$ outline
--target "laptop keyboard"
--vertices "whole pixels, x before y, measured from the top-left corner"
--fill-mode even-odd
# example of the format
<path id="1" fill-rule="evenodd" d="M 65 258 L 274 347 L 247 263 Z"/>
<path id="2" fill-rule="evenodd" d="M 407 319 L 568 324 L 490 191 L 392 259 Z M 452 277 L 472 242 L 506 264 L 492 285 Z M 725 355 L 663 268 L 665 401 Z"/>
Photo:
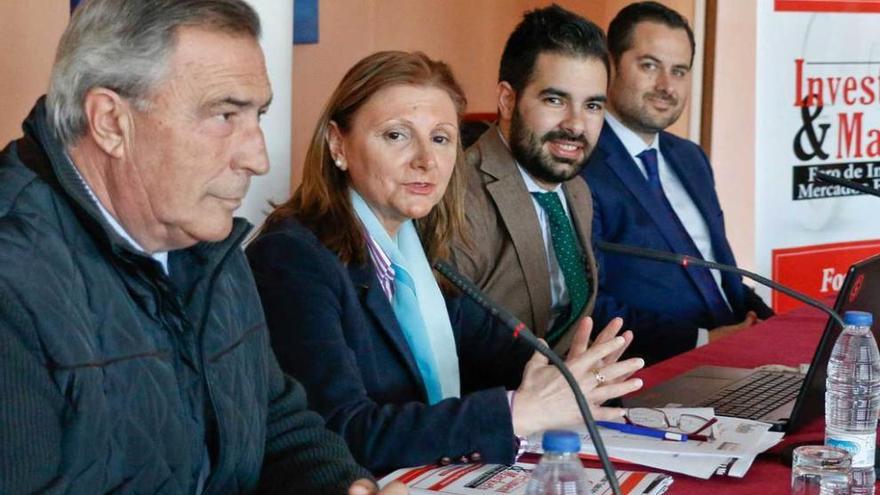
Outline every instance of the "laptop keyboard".
<path id="1" fill-rule="evenodd" d="M 804 375 L 796 373 L 758 371 L 730 385 L 697 405 L 697 407 L 714 407 L 716 415 L 752 419 L 759 419 L 769 412 L 794 399 L 797 395 L 804 379 Z"/>

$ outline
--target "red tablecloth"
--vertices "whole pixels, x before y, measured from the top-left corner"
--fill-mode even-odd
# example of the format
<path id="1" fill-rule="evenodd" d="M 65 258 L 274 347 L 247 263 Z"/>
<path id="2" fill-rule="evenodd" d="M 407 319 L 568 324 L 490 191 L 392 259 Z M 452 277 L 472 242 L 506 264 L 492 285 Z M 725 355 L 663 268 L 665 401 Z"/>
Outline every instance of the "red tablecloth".
<path id="1" fill-rule="evenodd" d="M 700 365 L 717 365 L 749 368 L 765 364 L 781 364 L 793 366 L 810 361 L 812 357 L 828 317 L 818 310 L 807 307 L 776 317 L 726 338 L 667 360 L 645 369 L 638 374 L 645 382 L 646 389 Z M 793 434 L 787 434 L 782 443 L 770 451 L 759 456 L 745 477 L 741 479 L 723 476 L 715 476 L 709 480 L 702 480 L 671 472 L 675 480 L 669 494 L 700 494 L 725 495 L 758 494 L 763 495 L 788 494 L 790 490 L 790 459 L 782 454 L 793 445 L 806 443 L 819 444 L 823 442 L 824 422 L 820 419 L 803 427 Z M 619 465 L 621 469 L 633 469 L 632 465 Z"/>

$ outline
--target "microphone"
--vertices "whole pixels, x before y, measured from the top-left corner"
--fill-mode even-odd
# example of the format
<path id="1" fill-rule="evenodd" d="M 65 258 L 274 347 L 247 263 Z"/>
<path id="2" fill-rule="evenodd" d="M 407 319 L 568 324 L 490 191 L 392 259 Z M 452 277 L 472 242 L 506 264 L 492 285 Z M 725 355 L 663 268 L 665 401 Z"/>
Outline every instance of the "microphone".
<path id="1" fill-rule="evenodd" d="M 823 172 L 817 172 L 814 177 L 820 180 L 820 181 L 835 184 L 859 191 L 870 195 L 880 197 L 880 191 L 855 181 L 833 176 Z"/>
<path id="2" fill-rule="evenodd" d="M 574 395 L 585 425 L 590 435 L 612 492 L 616 495 L 622 495 L 614 468 L 610 460 L 594 420 L 579 385 L 570 372 L 564 362 L 554 351 L 538 340 L 536 336 L 518 319 L 512 314 L 492 301 L 472 282 L 466 278 L 447 262 L 443 260 L 436 260 L 433 267 L 469 297 L 512 330 L 514 338 L 521 338 L 537 351 L 548 358 L 550 362 L 556 366 L 571 388 Z"/>
<path id="3" fill-rule="evenodd" d="M 678 264 L 686 269 L 690 266 L 695 266 L 735 273 L 743 276 L 770 288 L 778 291 L 806 304 L 821 310 L 827 314 L 843 328 L 845 325 L 842 318 L 831 308 L 823 303 L 772 280 L 755 273 L 734 266 L 722 264 L 697 258 L 691 256 L 646 248 L 600 241 L 596 241 L 595 245 L 604 251 L 623 255 L 649 259 L 657 261 Z"/>

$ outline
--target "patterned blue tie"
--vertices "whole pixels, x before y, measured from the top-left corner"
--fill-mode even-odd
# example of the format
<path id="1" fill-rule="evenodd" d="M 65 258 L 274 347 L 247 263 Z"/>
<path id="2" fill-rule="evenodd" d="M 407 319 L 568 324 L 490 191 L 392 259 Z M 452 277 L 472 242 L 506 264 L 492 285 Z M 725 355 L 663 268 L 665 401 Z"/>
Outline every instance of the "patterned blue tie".
<path id="1" fill-rule="evenodd" d="M 672 223 L 678 227 L 676 234 L 681 238 L 681 245 L 685 246 L 686 252 L 679 253 L 702 259 L 703 258 L 688 232 L 665 195 L 659 176 L 657 150 L 650 147 L 637 155 L 645 167 L 647 175 L 647 184 L 650 191 L 664 208 L 660 213 L 668 216 Z M 692 267 L 688 269 L 706 300 L 715 323 L 720 324 L 733 321 L 732 315 L 715 280 L 708 269 Z"/>

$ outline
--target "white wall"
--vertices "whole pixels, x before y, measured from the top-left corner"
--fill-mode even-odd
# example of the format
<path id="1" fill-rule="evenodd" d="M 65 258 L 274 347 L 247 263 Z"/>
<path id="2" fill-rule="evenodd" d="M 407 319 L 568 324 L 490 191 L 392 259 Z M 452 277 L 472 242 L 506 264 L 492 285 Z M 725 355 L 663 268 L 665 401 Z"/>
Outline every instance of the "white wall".
<path id="1" fill-rule="evenodd" d="M 291 86 L 293 59 L 293 0 L 247 0 L 260 14 L 263 31 L 261 42 L 266 59 L 269 76 L 273 91 L 273 100 L 271 106 L 262 121 L 271 167 L 267 175 L 253 178 L 247 197 L 236 214 L 244 217 L 256 225 L 260 224 L 271 209 L 268 201 L 282 202 L 288 198 L 290 192 L 291 148 Z"/>
<path id="2" fill-rule="evenodd" d="M 719 200 L 724 211 L 727 235 L 738 264 L 745 269 L 755 269 L 755 174 L 754 167 L 755 145 L 754 127 L 755 119 L 756 84 L 773 84 L 773 81 L 755 81 L 757 0 L 718 0 L 713 96 L 711 158 Z"/>

